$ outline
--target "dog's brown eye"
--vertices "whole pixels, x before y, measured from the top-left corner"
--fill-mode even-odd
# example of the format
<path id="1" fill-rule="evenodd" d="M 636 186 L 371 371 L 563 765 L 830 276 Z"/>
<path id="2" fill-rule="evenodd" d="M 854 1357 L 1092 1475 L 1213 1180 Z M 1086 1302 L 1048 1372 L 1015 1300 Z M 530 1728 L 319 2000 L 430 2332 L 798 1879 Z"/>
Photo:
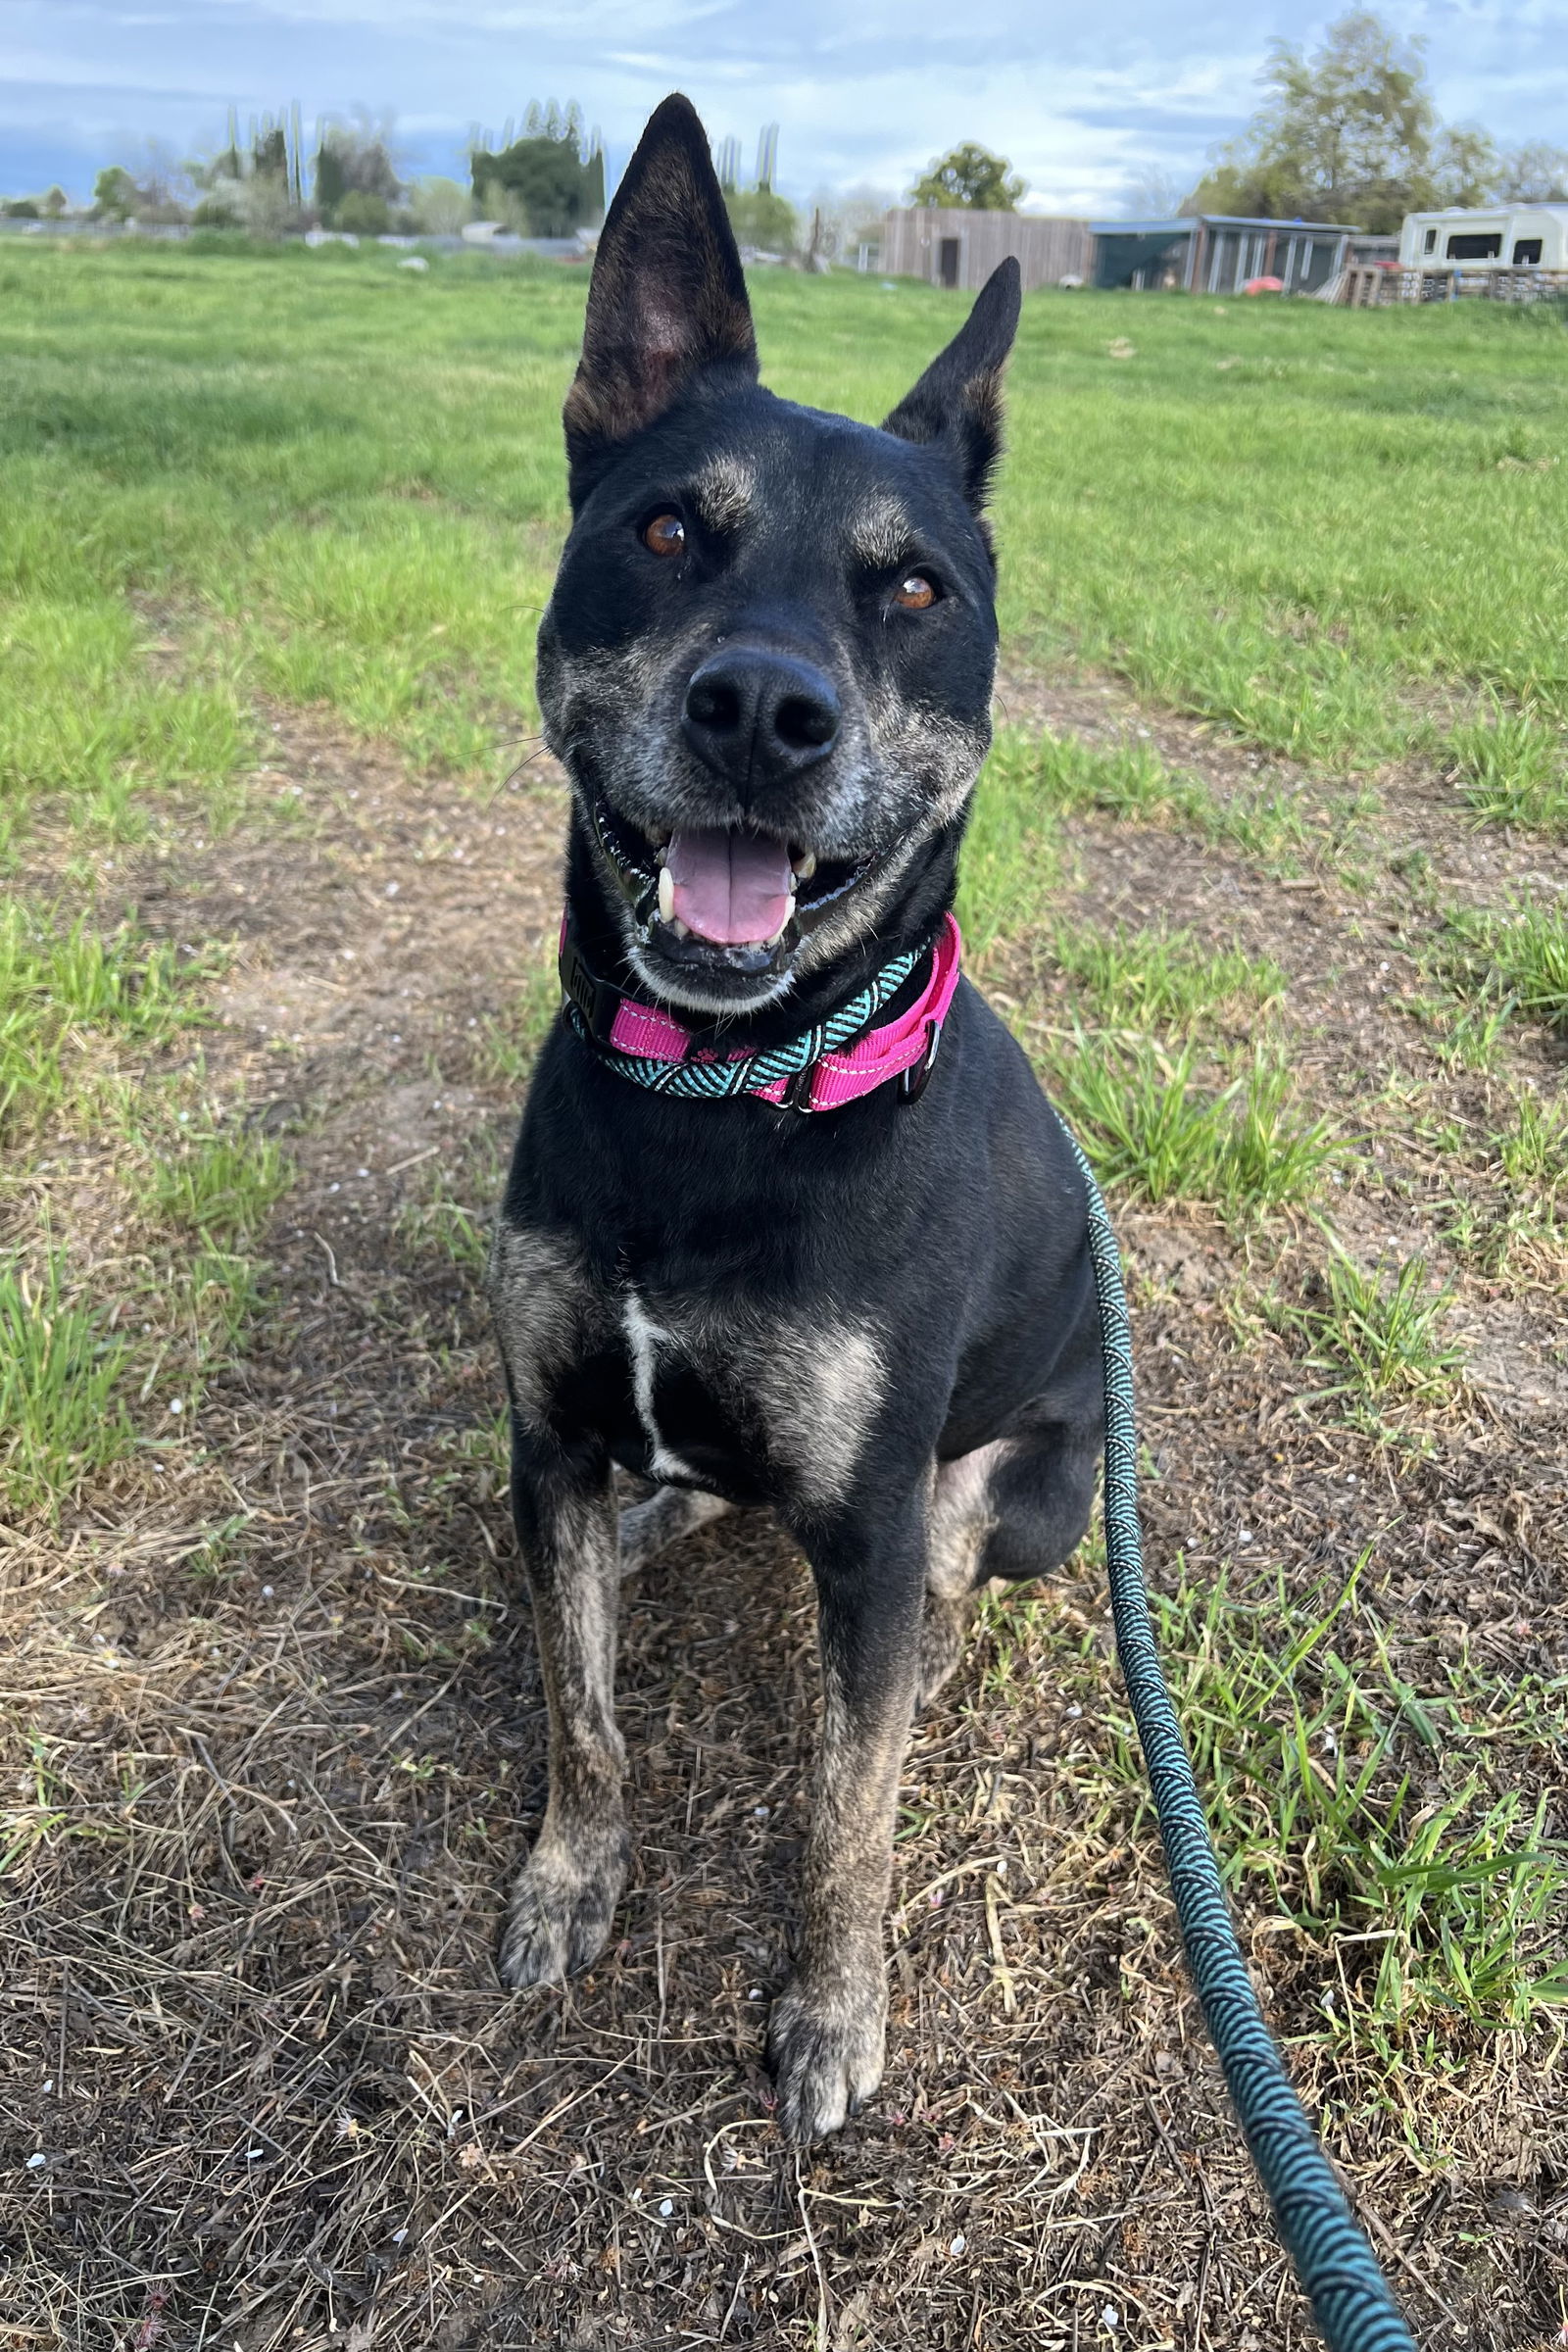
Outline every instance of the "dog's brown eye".
<path id="1" fill-rule="evenodd" d="M 641 534 L 644 544 L 658 557 L 679 556 L 684 551 L 686 536 L 684 523 L 675 513 L 667 512 L 659 514 L 644 526 Z"/>
<path id="2" fill-rule="evenodd" d="M 919 571 L 911 571 L 903 577 L 895 591 L 894 602 L 906 610 L 922 611 L 930 608 L 937 600 L 937 587 L 929 576 Z"/>

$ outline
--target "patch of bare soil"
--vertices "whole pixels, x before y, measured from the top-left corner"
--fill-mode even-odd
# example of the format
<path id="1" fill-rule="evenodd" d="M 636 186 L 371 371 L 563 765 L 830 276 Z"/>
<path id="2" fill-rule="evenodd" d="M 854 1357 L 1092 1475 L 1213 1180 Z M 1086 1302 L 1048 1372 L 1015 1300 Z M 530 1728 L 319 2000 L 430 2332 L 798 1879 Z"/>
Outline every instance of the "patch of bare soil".
<path id="1" fill-rule="evenodd" d="M 1373 831 L 1380 871 L 1371 879 L 1373 905 L 1396 908 L 1408 903 L 1410 872 L 1457 904 L 1496 907 L 1517 891 L 1541 896 L 1568 894 L 1568 853 L 1561 844 L 1520 829 L 1478 823 L 1451 775 L 1429 763 L 1408 760 L 1383 765 L 1372 780 L 1382 810 Z M 1279 792 L 1310 813 L 1349 787 L 1345 780 L 1326 786 L 1322 776 L 1283 757 L 1250 748 L 1218 723 L 1146 706 L 1118 681 L 1086 674 L 1052 678 L 1012 672 L 999 677 L 995 708 L 998 723 L 1029 728 L 1042 726 L 1095 743 L 1144 742 L 1171 767 L 1196 771 L 1225 795 Z M 1326 896 L 1335 896 L 1332 875 L 1318 884 Z"/>
<path id="2" fill-rule="evenodd" d="M 500 1384 L 470 1263 L 433 1246 L 416 1213 L 440 1191 L 475 1206 L 517 1109 L 473 1043 L 551 949 L 562 804 L 549 784 L 479 801 L 407 780 L 388 760 L 283 720 L 275 760 L 309 804 L 304 832 L 258 824 L 127 876 L 144 920 L 181 938 L 238 937 L 210 1044 L 299 1164 L 273 1232 L 265 1308 L 193 1427 L 53 1540 L 5 1544 L 0 1690 L 30 1754 L 3 1918 L 0 2339 L 96 2352 L 448 2352 L 715 2345 L 1066 2352 L 1112 2344 L 1255 2352 L 1311 2341 L 1181 1972 L 1157 1844 L 1134 1790 L 1106 1781 L 1099 1707 L 1116 1704 L 1103 1592 L 1090 1570 L 1053 1582 L 1028 1626 L 1004 1609 L 915 1738 L 896 1882 L 888 2081 L 838 2142 L 800 2159 L 776 2142 L 760 2056 L 767 2002 L 786 1969 L 814 1691 L 811 1594 L 802 1563 L 760 1518 L 721 1523 L 626 1588 L 620 1687 L 637 1854 L 614 1946 L 567 1988 L 509 1996 L 491 1968 L 502 1887 L 541 1813 L 545 1738 L 536 1664 L 505 1506 Z M 1300 1408 L 1300 1368 L 1282 1344 L 1241 1344 L 1225 1308 L 1246 1252 L 1201 1218 L 1124 1218 L 1135 1273 L 1152 1577 L 1163 1588 L 1245 1555 L 1304 1592 L 1362 1553 L 1413 1685 L 1464 1652 L 1518 1680 L 1563 1670 L 1565 1485 L 1559 1417 L 1461 1412 L 1419 1454 L 1394 1453 Z M 1556 2343 L 1568 2283 L 1568 2132 L 1556 2034 L 1435 2034 L 1420 2094 L 1380 2106 L 1324 2014 L 1337 1964 L 1249 1891 L 1241 1922 L 1295 2068 L 1430 2351 Z M 1337 910 L 1166 840 L 1141 864 L 1126 834 L 1086 825 L 1078 839 L 1096 902 L 1267 946 L 1320 1007 L 1320 1058 L 1349 1089 L 1404 1051 L 1379 958 Z"/>

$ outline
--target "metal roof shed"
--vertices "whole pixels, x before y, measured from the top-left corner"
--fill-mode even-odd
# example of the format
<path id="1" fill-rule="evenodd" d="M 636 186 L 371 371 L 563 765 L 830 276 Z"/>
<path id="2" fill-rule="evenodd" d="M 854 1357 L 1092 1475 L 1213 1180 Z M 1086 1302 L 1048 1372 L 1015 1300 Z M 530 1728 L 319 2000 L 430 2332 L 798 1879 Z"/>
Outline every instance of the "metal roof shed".
<path id="1" fill-rule="evenodd" d="M 1278 276 L 1286 292 L 1315 294 L 1344 267 L 1353 230 L 1346 225 L 1223 216 L 1193 216 L 1162 221 L 1091 222 L 1095 245 L 1094 284 L 1102 288 L 1165 289 L 1213 294 L 1240 292 L 1251 278 Z"/>

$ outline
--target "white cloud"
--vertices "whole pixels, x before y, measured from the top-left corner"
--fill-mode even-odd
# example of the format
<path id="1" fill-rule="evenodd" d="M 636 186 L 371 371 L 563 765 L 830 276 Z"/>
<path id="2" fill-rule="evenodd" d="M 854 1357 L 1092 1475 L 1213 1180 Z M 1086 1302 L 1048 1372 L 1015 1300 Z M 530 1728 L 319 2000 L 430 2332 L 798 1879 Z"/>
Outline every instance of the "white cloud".
<path id="1" fill-rule="evenodd" d="M 1310 42 L 1338 8 L 1332 0 L 1306 24 L 1285 0 L 1217 0 L 1179 9 L 1127 0 L 1113 24 L 1065 0 L 865 0 L 852 11 L 834 0 L 7 0 L 0 43 L 0 120 L 14 154 L 58 138 L 61 154 L 151 130 L 188 146 L 219 134 L 229 103 L 245 114 L 300 100 L 307 120 L 358 104 L 396 112 L 411 164 L 450 168 L 476 118 L 495 128 L 536 97 L 576 97 L 623 161 L 650 107 L 671 86 L 689 90 L 716 137 L 735 131 L 747 153 L 763 122 L 780 122 L 780 180 L 792 192 L 860 180 L 905 187 L 938 151 L 966 136 L 1001 150 L 1029 180 L 1035 206 L 1094 212 L 1115 201 L 1125 174 L 1142 165 L 1195 172 L 1210 145 L 1243 122 L 1257 101 L 1255 74 L 1271 30 Z M 1502 137 L 1551 136 L 1568 95 L 1561 0 L 1387 0 L 1402 31 L 1425 33 L 1438 101 L 1450 118 L 1482 120 Z"/>

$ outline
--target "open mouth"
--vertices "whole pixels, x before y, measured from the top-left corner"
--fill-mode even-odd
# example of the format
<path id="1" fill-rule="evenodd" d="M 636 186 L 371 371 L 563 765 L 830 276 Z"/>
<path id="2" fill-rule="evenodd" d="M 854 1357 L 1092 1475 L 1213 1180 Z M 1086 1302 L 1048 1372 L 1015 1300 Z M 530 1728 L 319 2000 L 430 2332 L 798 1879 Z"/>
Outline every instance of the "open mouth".
<path id="1" fill-rule="evenodd" d="M 661 840 L 642 831 L 601 801 L 594 811 L 599 840 L 647 943 L 680 961 L 753 974 L 785 969 L 806 934 L 865 876 L 874 860 L 819 860 L 809 847 L 742 827 L 676 827 Z"/>

